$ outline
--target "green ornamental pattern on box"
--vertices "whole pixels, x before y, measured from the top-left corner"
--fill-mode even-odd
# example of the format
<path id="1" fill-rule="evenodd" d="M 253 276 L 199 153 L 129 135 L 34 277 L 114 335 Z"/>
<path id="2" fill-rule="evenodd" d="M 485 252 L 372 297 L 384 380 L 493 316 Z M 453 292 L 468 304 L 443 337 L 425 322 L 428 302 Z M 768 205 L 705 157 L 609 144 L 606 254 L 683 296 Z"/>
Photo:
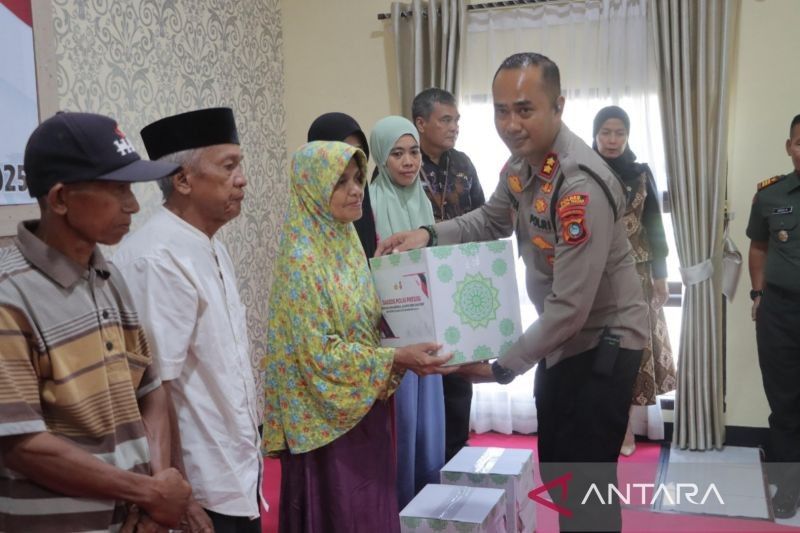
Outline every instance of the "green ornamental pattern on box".
<path id="1" fill-rule="evenodd" d="M 471 489 L 454 491 L 452 486 L 428 485 L 400 513 L 401 533 L 506 533 L 506 495 L 500 490 Z"/>
<path id="2" fill-rule="evenodd" d="M 504 490 L 507 498 L 507 516 L 515 516 L 515 520 L 508 520 L 508 532 L 530 532 L 535 525 L 535 503 L 526 496 L 534 487 L 532 453 L 528 450 L 515 450 L 499 448 L 465 447 L 441 469 L 440 478 L 442 483 L 462 486 L 487 488 Z"/>
<path id="3" fill-rule="evenodd" d="M 443 351 L 455 354 L 450 364 L 459 364 L 496 358 L 504 354 L 522 334 L 519 310 L 519 299 L 511 240 L 480 242 L 423 249 L 371 259 L 372 273 L 383 308 L 382 341 L 384 346 L 402 346 L 419 342 L 436 342 L 444 345 Z"/>

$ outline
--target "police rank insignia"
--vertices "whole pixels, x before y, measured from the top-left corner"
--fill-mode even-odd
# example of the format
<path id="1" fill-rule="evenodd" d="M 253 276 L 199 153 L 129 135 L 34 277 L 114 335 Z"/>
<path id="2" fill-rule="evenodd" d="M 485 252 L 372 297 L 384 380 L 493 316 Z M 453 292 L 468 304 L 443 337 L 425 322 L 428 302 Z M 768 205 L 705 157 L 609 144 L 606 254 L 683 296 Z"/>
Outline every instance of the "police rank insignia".
<path id="1" fill-rule="evenodd" d="M 785 230 L 780 230 L 777 234 L 778 241 L 785 242 L 787 241 L 789 236 L 787 231 Z"/>
<path id="2" fill-rule="evenodd" d="M 546 194 L 550 194 L 552 192 L 553 188 L 553 183 L 551 182 L 547 182 L 543 183 L 540 189 L 542 193 Z"/>
<path id="3" fill-rule="evenodd" d="M 513 192 L 517 193 L 521 193 L 523 188 L 519 176 L 515 175 L 509 175 L 507 179 L 509 187 Z"/>
<path id="4" fill-rule="evenodd" d="M 547 203 L 544 199 L 540 198 L 536 198 L 534 202 L 534 208 L 536 212 L 541 214 L 545 212 L 547 208 Z"/>
<path id="5" fill-rule="evenodd" d="M 541 169 L 538 175 L 546 180 L 550 180 L 557 172 L 559 164 L 557 155 L 555 152 L 551 152 L 546 155 Z"/>

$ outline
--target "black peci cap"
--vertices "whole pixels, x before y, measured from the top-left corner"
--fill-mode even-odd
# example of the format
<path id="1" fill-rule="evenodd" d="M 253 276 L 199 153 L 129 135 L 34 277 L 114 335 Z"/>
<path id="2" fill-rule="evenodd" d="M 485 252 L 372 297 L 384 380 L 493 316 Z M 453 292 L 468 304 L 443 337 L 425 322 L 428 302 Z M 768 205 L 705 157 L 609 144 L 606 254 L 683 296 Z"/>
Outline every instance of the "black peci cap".
<path id="1" fill-rule="evenodd" d="M 211 108 L 192 111 L 164 118 L 150 124 L 141 130 L 141 135 L 150 159 L 155 160 L 167 155 L 186 150 L 221 144 L 240 144 L 233 112 L 230 108 Z"/>
<path id="2" fill-rule="evenodd" d="M 140 182 L 157 180 L 175 173 L 180 167 L 174 164 L 141 160 L 139 156 L 114 119 L 99 114 L 70 112 L 60 112 L 38 125 L 29 138 L 25 150 L 24 163 L 29 193 L 34 199 L 46 195 L 55 184 L 94 181 Z"/>

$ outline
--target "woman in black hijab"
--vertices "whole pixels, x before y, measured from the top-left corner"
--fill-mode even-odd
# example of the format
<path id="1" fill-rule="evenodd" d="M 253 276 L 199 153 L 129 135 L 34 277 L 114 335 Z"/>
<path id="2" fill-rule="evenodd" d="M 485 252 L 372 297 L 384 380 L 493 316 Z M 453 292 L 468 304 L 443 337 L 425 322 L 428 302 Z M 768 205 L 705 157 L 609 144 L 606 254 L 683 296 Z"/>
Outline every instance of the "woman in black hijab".
<path id="1" fill-rule="evenodd" d="M 618 106 L 609 106 L 602 109 L 594 119 L 593 136 L 593 147 L 622 180 L 626 189 L 627 207 L 624 219 L 645 298 L 649 305 L 651 337 L 644 351 L 640 368 L 633 390 L 632 406 L 655 405 L 656 396 L 675 389 L 675 367 L 664 314 L 662 307 L 668 299 L 666 257 L 668 252 L 656 185 L 652 174 L 647 164 L 636 162 L 636 157 L 628 145 L 630 121 L 626 112 Z M 629 418 L 628 429 L 621 450 L 622 455 L 631 455 L 635 449 L 635 442 Z"/>
<path id="2" fill-rule="evenodd" d="M 362 149 L 369 159 L 369 149 L 366 136 L 355 119 L 346 114 L 338 112 L 330 112 L 322 115 L 315 119 L 308 130 L 307 141 L 340 141 Z M 366 180 L 362 208 L 363 216 L 353 223 L 357 232 L 367 258 L 373 257 L 377 246 L 377 237 L 374 219 L 370 201 L 369 188 L 369 181 Z"/>

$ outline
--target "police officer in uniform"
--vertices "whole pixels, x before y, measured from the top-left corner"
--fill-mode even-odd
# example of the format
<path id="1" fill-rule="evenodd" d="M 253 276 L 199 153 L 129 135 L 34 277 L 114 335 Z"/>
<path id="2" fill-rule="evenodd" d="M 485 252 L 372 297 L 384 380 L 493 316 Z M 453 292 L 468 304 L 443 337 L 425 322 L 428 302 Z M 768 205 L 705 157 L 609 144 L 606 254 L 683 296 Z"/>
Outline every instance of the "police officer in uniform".
<path id="1" fill-rule="evenodd" d="M 609 483 L 616 483 L 616 464 L 627 424 L 630 395 L 647 337 L 647 311 L 622 219 L 626 200 L 620 182 L 597 154 L 561 122 L 564 103 L 558 67 L 547 57 L 533 53 L 519 53 L 506 58 L 495 75 L 493 90 L 496 130 L 513 154 L 501 172 L 500 183 L 486 205 L 465 215 L 418 230 L 392 235 L 379 245 L 378 254 L 433 245 L 497 239 L 516 233 L 520 252 L 525 262 L 528 294 L 539 312 L 539 318 L 504 355 L 492 364 L 467 365 L 461 372 L 476 381 L 490 379 L 506 384 L 544 359 L 537 369 L 535 390 L 539 427 L 538 451 L 543 478 L 569 490 L 550 490 L 551 498 L 566 511 L 559 515 L 562 530 L 620 531 L 621 515 L 618 501 L 611 505 L 580 505 L 592 482 L 605 494 Z"/>
<path id="2" fill-rule="evenodd" d="M 791 463 L 772 470 L 779 476 L 775 480 L 778 489 L 773 499 L 773 514 L 779 518 L 790 518 L 795 515 L 800 497 L 800 376 L 800 225 L 800 118 L 797 114 L 790 124 L 790 137 L 786 142 L 786 151 L 793 161 L 794 171 L 788 174 L 767 179 L 759 183 L 754 197 L 746 235 L 751 239 L 749 254 L 749 266 L 752 288 L 750 295 L 753 300 L 752 317 L 756 324 L 756 334 L 759 360 L 765 392 L 771 411 L 769 418 L 770 436 L 767 458 L 771 463 Z"/>

